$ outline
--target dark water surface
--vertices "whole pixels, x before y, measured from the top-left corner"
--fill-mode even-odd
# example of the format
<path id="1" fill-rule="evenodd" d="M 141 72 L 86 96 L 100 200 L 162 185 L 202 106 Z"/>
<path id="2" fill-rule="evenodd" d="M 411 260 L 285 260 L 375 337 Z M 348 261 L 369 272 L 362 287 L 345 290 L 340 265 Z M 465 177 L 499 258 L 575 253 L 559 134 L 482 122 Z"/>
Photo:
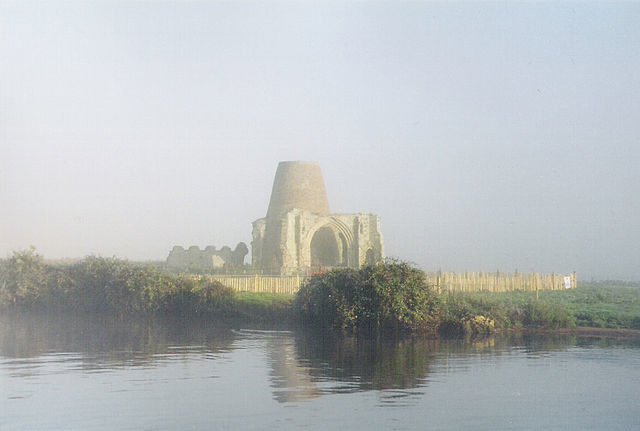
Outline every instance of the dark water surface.
<path id="1" fill-rule="evenodd" d="M 397 340 L 338 338 L 292 330 L 275 330 L 162 321 L 124 321 L 102 316 L 0 316 L 0 430 L 92 430 L 311 429 L 546 430 L 640 430 L 640 347 L 639 343 L 570 337 L 502 337 L 473 342 L 413 339 Z"/>

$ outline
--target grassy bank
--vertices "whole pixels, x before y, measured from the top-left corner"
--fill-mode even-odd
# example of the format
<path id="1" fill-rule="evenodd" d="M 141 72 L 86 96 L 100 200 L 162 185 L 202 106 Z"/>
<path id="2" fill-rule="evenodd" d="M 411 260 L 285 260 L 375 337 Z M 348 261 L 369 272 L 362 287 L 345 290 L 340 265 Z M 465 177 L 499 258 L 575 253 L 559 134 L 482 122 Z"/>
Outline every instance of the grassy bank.
<path id="1" fill-rule="evenodd" d="M 180 318 L 235 319 L 257 322 L 291 322 L 301 317 L 309 324 L 324 327 L 355 328 L 383 326 L 395 328 L 426 329 L 444 336 L 457 336 L 527 328 L 555 329 L 581 327 L 640 330 L 640 286 L 611 283 L 582 283 L 575 289 L 556 291 L 540 291 L 537 300 L 535 292 L 443 294 L 437 295 L 425 287 L 422 272 L 403 263 L 397 263 L 354 270 L 341 270 L 317 276 L 297 295 L 237 292 L 215 281 L 186 274 L 169 274 L 153 267 L 132 263 L 121 259 L 90 256 L 70 263 L 47 263 L 33 249 L 14 253 L 9 259 L 0 259 L 0 310 L 48 310 L 167 316 Z"/>
<path id="2" fill-rule="evenodd" d="M 291 306 L 295 296 L 288 294 L 266 293 L 236 292 L 234 296 L 234 308 L 238 317 L 245 320 L 265 322 L 285 322 L 294 320 Z"/>
<path id="3" fill-rule="evenodd" d="M 640 330 L 640 287 L 624 287 L 613 283 L 583 283 L 576 289 L 564 291 L 549 291 L 539 292 L 539 299 L 536 301 L 534 292 L 477 293 L 469 294 L 440 295 L 438 299 L 441 309 L 441 322 L 443 332 L 474 333 L 497 331 L 529 329 L 571 329 L 582 327 L 609 329 L 627 329 Z M 235 297 L 236 305 L 242 316 L 263 321 L 293 320 L 291 307 L 295 295 L 238 292 Z M 603 334 L 602 330 L 595 333 Z M 445 325 L 451 326 L 448 330 Z"/>
<path id="4" fill-rule="evenodd" d="M 524 326 L 563 327 L 571 327 L 575 326 L 616 329 L 640 329 L 640 287 L 630 287 L 612 282 L 604 283 L 581 283 L 577 289 L 554 291 L 540 291 L 537 300 L 534 292 L 478 293 L 447 295 L 442 296 L 443 303 L 460 303 L 469 313 L 487 315 L 494 319 L 498 327 L 505 329 Z M 526 310 L 535 311 L 538 307 L 538 322 L 535 318 L 527 320 Z"/>
<path id="5" fill-rule="evenodd" d="M 624 329 L 640 330 L 640 287 L 624 287 L 613 283 L 583 283 L 576 289 L 564 291 L 541 291 L 537 301 L 534 292 L 517 292 L 440 295 L 438 299 L 440 306 L 440 329 L 443 336 L 454 336 L 480 334 L 513 330 L 540 329 L 568 329 L 587 334 L 592 333 L 579 328 L 597 328 L 602 330 L 593 333 L 600 335 L 611 333 L 603 330 Z M 268 321 L 294 320 L 292 308 L 295 295 L 240 292 L 235 295 L 236 308 L 244 318 L 251 320 Z"/>

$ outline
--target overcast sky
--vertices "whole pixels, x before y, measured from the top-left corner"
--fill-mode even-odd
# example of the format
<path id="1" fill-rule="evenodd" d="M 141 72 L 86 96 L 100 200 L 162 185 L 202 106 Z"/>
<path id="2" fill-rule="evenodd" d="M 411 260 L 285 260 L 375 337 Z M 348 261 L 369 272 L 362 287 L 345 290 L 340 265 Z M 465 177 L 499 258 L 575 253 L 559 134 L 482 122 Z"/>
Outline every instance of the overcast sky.
<path id="1" fill-rule="evenodd" d="M 332 212 L 371 212 L 380 215 L 387 255 L 409 260 L 426 270 L 576 272 L 581 279 L 640 279 L 640 3 L 636 2 L 390 2 L 94 1 L 0 1 L 0 257 L 33 244 L 46 258 L 98 255 L 164 260 L 173 245 L 230 245 L 251 241 L 251 221 L 265 216 L 277 162 L 284 160 L 307 160 L 320 162 Z"/>

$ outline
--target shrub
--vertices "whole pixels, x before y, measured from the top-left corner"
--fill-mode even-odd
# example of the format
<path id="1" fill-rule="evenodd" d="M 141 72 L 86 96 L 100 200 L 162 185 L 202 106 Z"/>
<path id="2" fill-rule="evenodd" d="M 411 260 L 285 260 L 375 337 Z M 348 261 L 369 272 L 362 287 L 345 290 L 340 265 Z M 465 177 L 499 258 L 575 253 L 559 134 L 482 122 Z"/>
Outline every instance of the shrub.
<path id="1" fill-rule="evenodd" d="M 167 285 L 168 289 L 160 293 L 158 300 L 160 301 L 160 311 L 169 314 L 178 314 L 183 315 L 188 314 L 193 316 L 204 315 L 211 315 L 216 313 L 220 313 L 224 314 L 232 312 L 234 307 L 234 293 L 233 289 L 222 285 L 220 282 L 206 278 L 192 278 L 185 276 L 179 276 L 174 278 L 174 282 Z"/>
<path id="2" fill-rule="evenodd" d="M 47 273 L 45 264 L 42 256 L 37 254 L 33 247 L 27 250 L 14 252 L 10 258 L 4 261 L 0 262 L 0 307 L 15 306 L 24 306 L 28 307 L 36 304 L 41 300 L 42 292 L 42 286 L 47 286 Z"/>
<path id="3" fill-rule="evenodd" d="M 470 334 L 471 330 L 469 322 L 472 316 L 472 314 L 467 304 L 460 297 L 454 296 L 450 296 L 447 300 L 442 302 L 438 330 L 441 335 L 447 337 L 463 337 Z"/>
<path id="4" fill-rule="evenodd" d="M 463 298 L 455 296 L 451 296 L 442 302 L 438 331 L 440 335 L 447 337 L 464 337 L 474 335 L 485 335 L 494 332 L 496 326 L 495 321 L 490 314 L 486 315 L 474 307 L 475 304 L 467 298 Z"/>
<path id="5" fill-rule="evenodd" d="M 475 315 L 470 321 L 471 329 L 473 334 L 488 334 L 492 333 L 495 329 L 495 321 L 488 317 L 481 315 Z"/>
<path id="6" fill-rule="evenodd" d="M 357 326 L 358 320 L 358 309 L 363 306 L 364 298 L 359 300 L 356 306 L 356 290 L 361 290 L 360 272 L 353 269 L 336 269 L 312 277 L 305 282 L 297 294 L 294 303 L 294 308 L 300 316 L 303 322 L 318 327 L 325 327 L 344 328 Z"/>
<path id="7" fill-rule="evenodd" d="M 436 326 L 437 305 L 436 296 L 426 284 L 424 273 L 406 263 L 391 261 L 357 269 L 336 269 L 310 278 L 301 288 L 296 297 L 294 305 L 303 322 L 318 327 L 328 327 L 359 330 L 385 328 L 389 329 L 418 331 L 433 330 Z"/>
<path id="8" fill-rule="evenodd" d="M 43 258 L 32 249 L 15 253 L 10 259 L 0 260 L 0 308 L 21 307 L 25 308 L 44 307 L 53 309 L 92 312 L 108 311 L 121 314 L 138 313 L 173 313 L 197 315 L 232 312 L 234 308 L 234 291 L 209 278 L 167 274 L 151 267 L 132 263 L 122 259 L 89 256 L 71 265 L 45 265 Z"/>

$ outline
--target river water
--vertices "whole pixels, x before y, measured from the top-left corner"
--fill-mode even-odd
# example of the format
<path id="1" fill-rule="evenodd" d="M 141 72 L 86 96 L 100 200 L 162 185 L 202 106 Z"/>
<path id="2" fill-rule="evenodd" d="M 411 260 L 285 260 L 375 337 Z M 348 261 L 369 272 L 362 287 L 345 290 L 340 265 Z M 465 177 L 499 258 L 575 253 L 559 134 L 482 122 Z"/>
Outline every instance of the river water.
<path id="1" fill-rule="evenodd" d="M 239 324 L 225 326 L 171 321 L 122 321 L 104 316 L 0 316 L 0 430 L 184 430 L 235 429 L 462 430 L 640 430 L 640 343 L 560 336 L 510 336 L 471 341 L 396 340 L 346 338 L 294 330 L 258 328 Z"/>

